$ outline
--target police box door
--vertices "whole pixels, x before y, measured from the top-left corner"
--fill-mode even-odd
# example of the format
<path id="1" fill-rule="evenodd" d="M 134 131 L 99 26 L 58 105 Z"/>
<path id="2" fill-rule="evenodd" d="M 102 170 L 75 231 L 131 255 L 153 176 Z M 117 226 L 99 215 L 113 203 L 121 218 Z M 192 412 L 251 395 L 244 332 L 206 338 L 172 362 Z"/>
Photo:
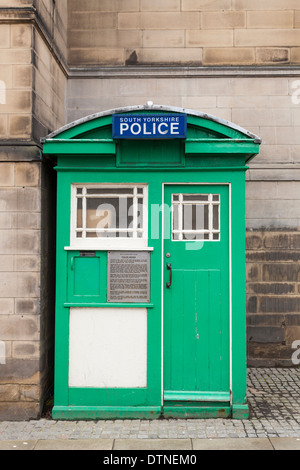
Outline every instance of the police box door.
<path id="1" fill-rule="evenodd" d="M 164 306 L 163 333 L 163 365 L 164 405 L 193 403 L 201 405 L 205 402 L 226 402 L 230 400 L 230 298 L 229 285 L 230 281 L 229 266 L 229 185 L 197 185 L 191 184 L 177 185 L 165 185 L 164 196 L 164 251 L 163 256 L 164 284 L 163 288 Z"/>

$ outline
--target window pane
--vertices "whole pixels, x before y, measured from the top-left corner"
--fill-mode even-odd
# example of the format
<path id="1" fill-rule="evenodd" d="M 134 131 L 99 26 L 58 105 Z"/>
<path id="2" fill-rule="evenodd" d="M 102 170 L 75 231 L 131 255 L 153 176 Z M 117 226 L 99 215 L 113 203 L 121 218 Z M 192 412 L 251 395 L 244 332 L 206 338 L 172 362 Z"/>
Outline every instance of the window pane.
<path id="1" fill-rule="evenodd" d="M 173 230 L 178 230 L 179 228 L 178 223 L 179 225 L 178 218 L 179 207 L 178 205 L 174 205 L 173 208 Z"/>
<path id="2" fill-rule="evenodd" d="M 182 206 L 183 210 L 183 230 L 208 230 L 209 228 L 208 223 L 208 219 L 209 205 L 196 205 L 191 204 Z"/>
<path id="3" fill-rule="evenodd" d="M 100 238 L 131 238 L 143 238 L 147 235 L 143 229 L 147 223 L 147 207 L 143 206 L 146 199 L 146 187 L 126 187 L 126 184 L 122 187 L 105 187 L 100 185 L 96 187 L 81 185 L 75 188 L 75 198 L 76 224 L 74 234 L 75 238 L 89 239 Z"/>
<path id="4" fill-rule="evenodd" d="M 87 228 L 95 228 L 99 229 L 108 228 L 128 228 L 133 221 L 133 198 L 87 198 L 86 201 L 87 210 L 86 217 L 87 218 L 86 225 Z"/>
<path id="5" fill-rule="evenodd" d="M 77 228 L 81 228 L 83 227 L 82 212 L 82 200 L 83 199 L 79 198 L 77 200 Z"/>
<path id="6" fill-rule="evenodd" d="M 220 230 L 220 195 L 216 194 L 173 194 L 172 200 L 173 202 L 173 231 L 172 238 L 174 241 L 185 240 L 220 240 L 220 234 L 214 232 Z"/>
<path id="7" fill-rule="evenodd" d="M 87 194 L 90 195 L 98 195 L 113 194 L 118 195 L 118 194 L 122 195 L 127 194 L 132 195 L 134 190 L 132 189 L 134 188 L 87 188 Z"/>
<path id="8" fill-rule="evenodd" d="M 213 229 L 218 230 L 219 228 L 219 207 L 218 205 L 214 205 L 213 208 Z"/>
<path id="9" fill-rule="evenodd" d="M 143 214 L 144 210 L 143 205 L 143 199 L 138 199 L 138 206 L 137 211 L 138 209 L 137 218 L 137 228 L 143 228 Z"/>
<path id="10" fill-rule="evenodd" d="M 183 195 L 183 202 L 192 201 L 207 202 L 208 200 L 208 195 L 200 195 L 195 194 L 191 195 Z"/>

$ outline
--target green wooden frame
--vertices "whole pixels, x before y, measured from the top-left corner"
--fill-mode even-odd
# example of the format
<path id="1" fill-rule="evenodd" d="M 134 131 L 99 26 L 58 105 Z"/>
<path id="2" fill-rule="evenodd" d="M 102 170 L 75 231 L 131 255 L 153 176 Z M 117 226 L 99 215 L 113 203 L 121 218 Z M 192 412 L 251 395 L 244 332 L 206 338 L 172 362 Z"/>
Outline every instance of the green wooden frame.
<path id="1" fill-rule="evenodd" d="M 203 114 L 178 108 L 137 106 L 99 113 L 66 126 L 43 139 L 43 154 L 56 163 L 57 183 L 57 255 L 55 350 L 55 402 L 52 416 L 57 419 L 105 419 L 128 418 L 153 419 L 162 416 L 195 417 L 208 417 L 231 416 L 235 418 L 245 418 L 248 414 L 246 395 L 246 325 L 245 302 L 245 177 L 246 165 L 259 151 L 260 138 L 233 124 Z M 70 295 L 68 284 L 70 257 L 78 255 L 78 250 L 66 250 L 70 243 L 71 184 L 76 183 L 149 183 L 149 204 L 161 204 L 163 183 L 212 183 L 229 184 L 231 189 L 231 248 L 231 302 L 232 309 L 231 326 L 232 332 L 231 355 L 231 394 L 229 403 L 227 396 L 207 397 L 200 402 L 189 403 L 181 402 L 179 396 L 174 397 L 174 406 L 163 407 L 161 373 L 161 323 L 162 247 L 161 240 L 149 240 L 153 249 L 151 256 L 151 304 L 106 304 L 105 297 L 80 299 Z M 148 346 L 147 389 L 114 389 L 70 388 L 68 384 L 69 308 L 78 306 L 111 307 L 116 306 L 144 307 L 148 308 Z M 140 164 L 120 164 L 119 154 L 122 143 L 111 139 L 112 114 L 117 113 L 149 113 L 158 112 L 187 112 L 188 133 L 186 141 L 177 143 L 182 146 L 182 157 L 179 164 L 172 164 L 171 159 L 150 164 L 146 159 Z M 147 143 L 141 141 L 134 144 L 146 148 Z M 151 220 L 149 220 L 149 233 L 151 233 Z"/>

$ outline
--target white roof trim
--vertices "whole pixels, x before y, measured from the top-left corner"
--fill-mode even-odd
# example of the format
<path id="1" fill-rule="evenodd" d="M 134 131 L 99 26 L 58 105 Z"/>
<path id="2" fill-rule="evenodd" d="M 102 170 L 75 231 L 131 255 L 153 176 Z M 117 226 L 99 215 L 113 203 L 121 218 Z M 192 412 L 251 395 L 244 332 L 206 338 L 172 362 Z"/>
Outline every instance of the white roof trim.
<path id="1" fill-rule="evenodd" d="M 41 142 L 45 142 L 45 140 L 54 138 L 65 131 L 87 122 L 109 115 L 125 113 L 137 111 L 149 110 L 171 112 L 178 113 L 182 113 L 216 122 L 220 124 L 240 132 L 252 139 L 257 143 L 261 144 L 261 138 L 245 129 L 233 123 L 206 113 L 184 108 L 169 106 L 149 104 L 145 105 L 141 105 L 124 107 L 112 109 L 93 114 L 77 120 L 70 123 L 51 133 L 46 137 L 41 139 Z"/>

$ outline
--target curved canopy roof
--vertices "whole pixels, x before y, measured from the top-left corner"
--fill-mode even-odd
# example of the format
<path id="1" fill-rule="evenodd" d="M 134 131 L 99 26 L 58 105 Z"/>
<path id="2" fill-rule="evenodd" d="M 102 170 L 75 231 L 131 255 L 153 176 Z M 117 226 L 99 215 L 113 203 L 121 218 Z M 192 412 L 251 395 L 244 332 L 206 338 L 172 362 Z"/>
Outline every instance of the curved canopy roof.
<path id="1" fill-rule="evenodd" d="M 116 114 L 149 111 L 176 113 L 186 114 L 191 117 L 200 118 L 205 121 L 218 124 L 219 129 L 222 125 L 225 131 L 226 128 L 235 132 L 230 133 L 233 138 L 243 137 L 250 139 L 256 144 L 260 144 L 261 140 L 258 136 L 239 126 L 231 122 L 203 112 L 177 107 L 160 105 L 155 105 L 150 102 L 148 103 L 149 104 L 117 108 L 93 114 L 70 123 L 51 133 L 40 141 L 45 142 L 52 139 L 74 138 L 84 132 L 85 125 L 89 123 L 89 130 L 95 122 L 95 128 L 100 119 L 109 116 Z M 225 136 L 229 135 L 224 131 Z M 74 132 L 67 132 L 72 130 Z"/>

